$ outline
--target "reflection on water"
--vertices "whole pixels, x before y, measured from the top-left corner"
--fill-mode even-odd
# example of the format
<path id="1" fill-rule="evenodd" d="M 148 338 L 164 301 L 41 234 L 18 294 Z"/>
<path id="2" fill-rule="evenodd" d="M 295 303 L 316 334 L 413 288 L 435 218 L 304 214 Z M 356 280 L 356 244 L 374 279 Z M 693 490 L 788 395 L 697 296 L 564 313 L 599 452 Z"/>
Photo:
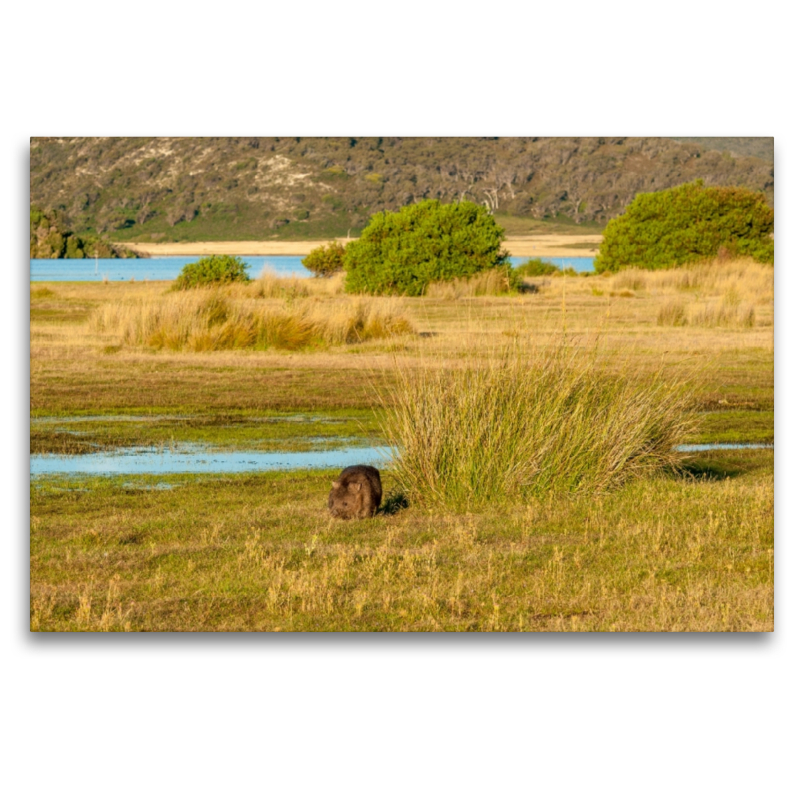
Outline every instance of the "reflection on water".
<path id="1" fill-rule="evenodd" d="M 221 452 L 211 451 L 204 447 L 187 445 L 175 450 L 135 447 L 93 453 L 70 455 L 50 454 L 30 456 L 30 477 L 51 474 L 84 474 L 103 475 L 126 474 L 231 473 L 256 472 L 266 470 L 278 470 L 328 468 L 339 468 L 358 463 L 368 463 L 380 466 L 388 460 L 386 448 L 368 447 L 355 447 L 336 450 L 305 452 Z"/>

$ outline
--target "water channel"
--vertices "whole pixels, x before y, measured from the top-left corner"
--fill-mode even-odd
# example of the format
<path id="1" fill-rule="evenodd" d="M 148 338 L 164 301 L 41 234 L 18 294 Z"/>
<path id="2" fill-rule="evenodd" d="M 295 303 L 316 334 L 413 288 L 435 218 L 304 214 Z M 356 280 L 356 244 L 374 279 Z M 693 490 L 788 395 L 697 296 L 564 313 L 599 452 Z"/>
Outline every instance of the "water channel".
<path id="1" fill-rule="evenodd" d="M 173 256 L 142 259 L 43 259 L 30 259 L 30 282 L 103 281 L 171 281 L 177 277 L 184 265 L 198 260 L 201 256 Z M 310 277 L 311 273 L 301 263 L 304 256 L 242 256 L 251 278 L 257 278 L 266 269 L 282 277 Z M 594 259 L 590 257 L 546 257 L 546 261 L 551 262 L 562 268 L 571 267 L 578 272 L 592 272 Z M 530 259 L 521 257 L 510 257 L 511 265 L 516 267 Z"/>
<path id="2" fill-rule="evenodd" d="M 359 463 L 387 466 L 391 456 L 388 447 L 351 447 L 335 450 L 292 452 L 231 451 L 215 450 L 202 445 L 183 445 L 173 448 L 133 447 L 71 455 L 51 454 L 31 454 L 30 459 L 30 477 L 34 478 L 46 475 L 149 475 L 207 473 L 241 473 L 277 470 L 339 468 Z M 675 450 L 692 453 L 719 450 L 773 449 L 774 445 L 765 443 L 715 443 L 679 445 Z"/>

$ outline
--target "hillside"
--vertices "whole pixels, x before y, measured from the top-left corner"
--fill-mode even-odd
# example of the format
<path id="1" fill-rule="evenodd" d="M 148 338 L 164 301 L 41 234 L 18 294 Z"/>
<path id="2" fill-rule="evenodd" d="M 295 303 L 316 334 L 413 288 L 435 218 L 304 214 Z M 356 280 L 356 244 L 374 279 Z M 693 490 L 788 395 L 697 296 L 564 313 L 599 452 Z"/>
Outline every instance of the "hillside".
<path id="1" fill-rule="evenodd" d="M 706 150 L 712 150 L 722 153 L 727 152 L 735 156 L 751 156 L 763 159 L 771 164 L 774 164 L 774 141 L 772 137 L 673 137 L 675 141 L 694 143 Z"/>
<path id="2" fill-rule="evenodd" d="M 452 201 L 463 197 L 483 204 L 520 232 L 580 225 L 596 231 L 621 212 L 638 193 L 666 188 L 702 177 L 708 185 L 737 185 L 764 192 L 772 203 L 774 174 L 771 162 L 751 155 L 736 156 L 687 141 L 661 138 L 31 138 L 31 203 L 57 209 L 74 231 L 103 233 L 119 241 L 175 241 L 279 239 L 319 239 L 359 232 L 372 213 L 429 198 Z"/>

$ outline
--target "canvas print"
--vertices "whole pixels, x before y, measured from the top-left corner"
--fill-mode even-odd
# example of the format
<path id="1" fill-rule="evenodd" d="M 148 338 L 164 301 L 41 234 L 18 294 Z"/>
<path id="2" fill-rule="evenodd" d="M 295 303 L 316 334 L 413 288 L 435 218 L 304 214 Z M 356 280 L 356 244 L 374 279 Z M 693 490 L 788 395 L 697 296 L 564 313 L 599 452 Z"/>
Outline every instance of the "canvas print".
<path id="1" fill-rule="evenodd" d="M 31 138 L 30 149 L 30 626 L 32 631 L 402 631 L 406 632 L 765 631 L 773 630 L 774 166 L 772 138 L 562 137 L 253 137 L 229 138 Z"/>

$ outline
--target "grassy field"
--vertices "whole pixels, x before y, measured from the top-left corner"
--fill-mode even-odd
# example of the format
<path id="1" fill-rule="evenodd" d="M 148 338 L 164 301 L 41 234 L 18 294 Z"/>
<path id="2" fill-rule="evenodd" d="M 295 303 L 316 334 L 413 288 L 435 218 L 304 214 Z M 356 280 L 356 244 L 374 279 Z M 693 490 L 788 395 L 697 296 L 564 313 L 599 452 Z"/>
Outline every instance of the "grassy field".
<path id="1" fill-rule="evenodd" d="M 773 480 L 771 450 L 692 453 L 677 470 L 644 475 L 597 494 L 545 492 L 533 498 L 507 497 L 484 509 L 400 502 L 398 476 L 385 473 L 386 513 L 365 522 L 333 522 L 324 507 L 334 470 L 250 475 L 43 479 L 31 483 L 31 629 L 40 630 L 771 630 L 773 625 Z M 380 403 L 398 387 L 398 378 L 431 366 L 445 371 L 468 362 L 489 364 L 508 343 L 539 354 L 560 346 L 576 353 L 592 353 L 597 370 L 612 380 L 632 380 L 659 371 L 665 381 L 681 381 L 691 396 L 689 442 L 771 442 L 773 438 L 773 270 L 744 261 L 685 270 L 537 279 L 524 295 L 408 298 L 391 306 L 409 325 L 385 336 L 342 338 L 320 335 L 297 341 L 217 340 L 221 349 L 193 349 L 188 340 L 126 337 L 124 320 L 175 301 L 164 283 L 34 284 L 31 288 L 31 452 L 76 452 L 134 444 L 203 443 L 216 448 L 292 450 L 379 441 L 388 410 Z M 286 287 L 233 289 L 224 298 L 229 308 L 294 317 L 300 308 L 326 319 L 349 302 L 332 283 L 309 283 L 305 297 Z"/>

